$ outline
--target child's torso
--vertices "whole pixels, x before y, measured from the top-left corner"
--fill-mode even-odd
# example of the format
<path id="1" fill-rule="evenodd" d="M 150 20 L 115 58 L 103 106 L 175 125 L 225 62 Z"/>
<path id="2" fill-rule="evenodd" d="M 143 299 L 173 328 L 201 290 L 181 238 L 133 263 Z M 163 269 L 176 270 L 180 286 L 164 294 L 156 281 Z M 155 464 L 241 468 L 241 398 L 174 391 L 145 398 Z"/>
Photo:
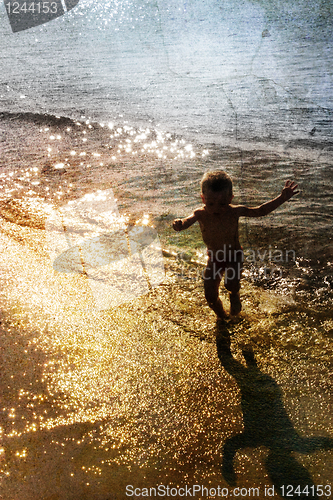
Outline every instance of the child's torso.
<path id="1" fill-rule="evenodd" d="M 210 214 L 204 209 L 200 210 L 200 215 L 198 219 L 203 239 L 209 250 L 215 251 L 224 249 L 225 247 L 236 250 L 241 248 L 239 240 L 238 227 L 238 217 L 232 207 L 228 206 L 222 214 Z"/>

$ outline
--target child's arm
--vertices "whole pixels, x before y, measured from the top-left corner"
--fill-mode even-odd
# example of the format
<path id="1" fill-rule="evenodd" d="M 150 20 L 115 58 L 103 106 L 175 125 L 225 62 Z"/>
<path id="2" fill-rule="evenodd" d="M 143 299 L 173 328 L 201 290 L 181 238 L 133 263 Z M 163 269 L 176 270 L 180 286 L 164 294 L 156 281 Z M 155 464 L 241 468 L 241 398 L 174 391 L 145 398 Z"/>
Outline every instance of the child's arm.
<path id="1" fill-rule="evenodd" d="M 296 190 L 298 186 L 295 182 L 288 180 L 285 185 L 280 195 L 276 198 L 265 203 L 258 207 L 250 208 L 245 206 L 239 207 L 240 211 L 240 216 L 251 217 L 259 217 L 266 216 L 295 195 L 300 192 Z"/>
<path id="2" fill-rule="evenodd" d="M 194 213 L 186 218 L 182 219 L 177 219 L 173 221 L 173 229 L 176 231 L 180 231 L 184 230 L 188 228 L 195 223 L 198 219 L 198 211 L 195 211 Z"/>

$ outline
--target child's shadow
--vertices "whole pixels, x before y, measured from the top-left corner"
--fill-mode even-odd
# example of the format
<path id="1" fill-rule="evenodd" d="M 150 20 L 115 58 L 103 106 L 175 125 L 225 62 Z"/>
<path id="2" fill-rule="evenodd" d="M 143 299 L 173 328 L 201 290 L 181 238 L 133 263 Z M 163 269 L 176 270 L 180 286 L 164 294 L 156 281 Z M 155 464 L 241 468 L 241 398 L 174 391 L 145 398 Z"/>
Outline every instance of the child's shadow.
<path id="1" fill-rule="evenodd" d="M 247 346 L 242 352 L 246 362 L 246 367 L 232 356 L 230 349 L 230 335 L 226 327 L 220 326 L 217 333 L 217 350 L 219 358 L 223 366 L 236 381 L 241 392 L 241 401 L 244 429 L 240 434 L 228 438 L 224 446 L 223 454 L 222 473 L 226 481 L 231 485 L 236 485 L 236 476 L 233 466 L 233 460 L 236 452 L 242 448 L 264 446 L 270 450 L 265 463 L 268 475 L 281 495 L 281 486 L 293 485 L 294 489 L 300 486 L 301 493 L 307 485 L 310 495 L 303 498 L 317 498 L 317 494 L 311 495 L 315 490 L 314 484 L 308 471 L 293 457 L 292 452 L 309 453 L 321 449 L 333 449 L 333 439 L 326 437 L 301 437 L 294 428 L 284 407 L 282 398 L 283 392 L 272 377 L 261 372 L 257 365 L 252 348 Z M 302 498 L 301 494 L 298 498 Z"/>

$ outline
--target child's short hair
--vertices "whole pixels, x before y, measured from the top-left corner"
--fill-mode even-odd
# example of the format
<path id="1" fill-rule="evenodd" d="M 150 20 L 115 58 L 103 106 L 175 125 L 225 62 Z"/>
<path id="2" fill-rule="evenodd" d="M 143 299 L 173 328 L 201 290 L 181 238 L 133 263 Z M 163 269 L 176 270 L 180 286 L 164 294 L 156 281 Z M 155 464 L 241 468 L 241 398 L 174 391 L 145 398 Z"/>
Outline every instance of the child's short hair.
<path id="1" fill-rule="evenodd" d="M 232 196 L 232 180 L 226 172 L 222 171 L 211 171 L 205 173 L 202 178 L 201 183 L 201 190 L 202 194 L 206 194 L 210 190 L 214 192 L 227 191 Z"/>

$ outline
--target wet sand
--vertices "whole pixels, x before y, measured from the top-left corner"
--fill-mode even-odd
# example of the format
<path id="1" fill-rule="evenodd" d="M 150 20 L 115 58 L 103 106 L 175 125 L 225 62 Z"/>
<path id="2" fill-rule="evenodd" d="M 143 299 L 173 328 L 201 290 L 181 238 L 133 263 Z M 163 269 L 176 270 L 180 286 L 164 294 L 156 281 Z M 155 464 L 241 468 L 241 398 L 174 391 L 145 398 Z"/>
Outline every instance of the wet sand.
<path id="1" fill-rule="evenodd" d="M 190 279 L 193 267 L 172 258 L 165 258 L 166 282 L 147 295 L 112 310 L 98 311 L 91 309 L 91 298 L 82 278 L 56 276 L 49 263 L 41 254 L 37 255 L 27 241 L 41 240 L 38 231 L 2 222 L 1 254 L 6 256 L 1 265 L 2 311 L 2 459 L 1 494 L 3 499 L 125 499 L 126 484 L 137 488 L 152 487 L 162 484 L 175 487 L 197 484 L 210 488 L 233 488 L 232 484 L 245 488 L 258 487 L 263 499 L 265 484 L 332 484 L 332 440 L 331 385 L 332 355 L 330 343 L 333 325 L 331 312 L 311 314 L 309 310 L 301 311 L 290 298 L 264 291 L 245 282 L 242 289 L 243 311 L 239 321 L 217 326 L 213 315 L 205 304 L 201 280 Z M 258 366 L 246 365 L 243 349 L 251 345 Z M 236 445 L 229 439 L 245 430 L 249 431 L 250 439 Z M 235 478 L 230 470 L 230 454 L 235 456 L 233 461 Z"/>
<path id="2" fill-rule="evenodd" d="M 31 189 L 29 206 L 25 196 L 17 196 L 17 184 L 11 195 L 2 198 L 2 215 L 0 231 L 1 327 L 1 387 L 3 395 L 1 422 L 1 497 L 6 500 L 26 499 L 61 500 L 106 500 L 126 498 L 126 485 L 152 489 L 160 484 L 176 487 L 199 485 L 208 488 L 229 488 L 231 498 L 232 488 L 259 488 L 259 499 L 265 498 L 265 486 L 298 485 L 328 485 L 333 483 L 332 435 L 332 347 L 333 319 L 326 288 L 318 293 L 323 300 L 308 301 L 309 295 L 298 297 L 297 290 L 269 287 L 244 279 L 242 290 L 243 308 L 239 321 L 216 325 L 214 315 L 205 304 L 199 264 L 189 263 L 188 248 L 198 243 L 195 236 L 190 236 L 186 247 L 172 240 L 168 228 L 176 210 L 188 210 L 195 201 L 182 197 L 173 180 L 187 177 L 185 169 L 179 171 L 165 160 L 154 193 L 149 176 L 141 177 L 142 168 L 156 168 L 156 160 L 142 157 L 136 162 L 115 162 L 112 169 L 96 164 L 82 174 L 79 162 L 74 169 L 65 165 L 68 149 L 47 153 L 48 141 L 43 142 L 32 134 L 24 141 L 32 156 L 28 165 L 25 153 L 20 162 L 8 149 L 3 181 L 7 190 L 11 171 L 21 167 L 20 180 L 24 195 Z M 178 247 L 186 250 L 183 260 L 165 251 L 166 280 L 150 293 L 110 310 L 97 311 L 85 276 L 60 275 L 52 269 L 46 246 L 44 203 L 58 200 L 61 204 L 93 190 L 111 187 L 117 195 L 120 209 L 138 221 L 146 211 L 171 250 Z M 183 184 L 190 194 L 203 168 L 189 158 L 183 158 L 194 177 Z M 229 152 L 229 161 L 236 173 L 241 164 Z M 36 177 L 27 181 L 22 172 L 31 176 L 37 164 Z M 182 143 L 183 154 L 191 154 Z M 148 198 L 142 195 L 149 184 Z M 105 157 L 113 154 L 108 147 Z M 89 153 L 98 152 L 92 145 Z M 46 197 L 47 186 L 52 193 Z"/>

